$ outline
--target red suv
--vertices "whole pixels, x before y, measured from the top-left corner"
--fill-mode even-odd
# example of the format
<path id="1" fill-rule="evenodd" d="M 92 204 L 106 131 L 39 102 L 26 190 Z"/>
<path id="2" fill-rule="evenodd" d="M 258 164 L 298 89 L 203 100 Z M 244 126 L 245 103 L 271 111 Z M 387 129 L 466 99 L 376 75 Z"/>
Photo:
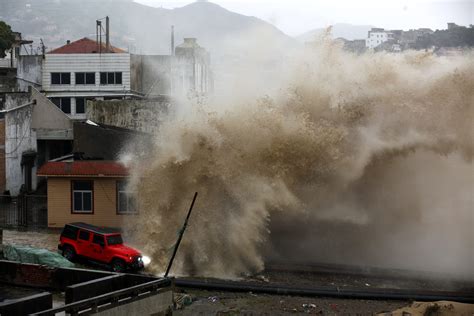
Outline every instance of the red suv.
<path id="1" fill-rule="evenodd" d="M 141 253 L 135 249 L 127 246 L 123 244 L 122 236 L 118 230 L 104 227 L 100 227 L 80 222 L 66 224 L 61 234 L 58 247 L 64 257 L 71 261 L 78 257 L 82 257 L 90 260 L 109 265 L 114 272 L 123 272 L 127 270 L 142 270 L 149 259 L 141 255 Z"/>

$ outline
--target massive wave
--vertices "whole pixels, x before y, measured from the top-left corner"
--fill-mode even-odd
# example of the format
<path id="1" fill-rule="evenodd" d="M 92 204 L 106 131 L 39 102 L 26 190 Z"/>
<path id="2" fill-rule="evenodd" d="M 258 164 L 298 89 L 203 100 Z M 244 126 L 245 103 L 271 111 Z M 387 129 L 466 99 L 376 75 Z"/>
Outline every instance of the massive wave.
<path id="1" fill-rule="evenodd" d="M 135 157 L 131 166 L 133 175 L 129 186 L 137 195 L 140 214 L 124 225 L 135 228 L 135 239 L 153 259 L 152 272 L 163 273 L 195 190 L 199 195 L 173 269 L 178 274 L 224 277 L 234 277 L 263 270 L 266 260 L 342 262 L 447 271 L 473 274 L 473 204 L 474 55 L 469 53 L 460 56 L 440 57 L 424 52 L 350 54 L 332 42 L 323 40 L 307 48 L 284 67 L 285 71 L 279 74 L 278 89 L 261 90 L 262 96 L 251 102 L 242 89 L 225 97 L 197 102 L 179 109 L 163 123 L 146 155 Z"/>

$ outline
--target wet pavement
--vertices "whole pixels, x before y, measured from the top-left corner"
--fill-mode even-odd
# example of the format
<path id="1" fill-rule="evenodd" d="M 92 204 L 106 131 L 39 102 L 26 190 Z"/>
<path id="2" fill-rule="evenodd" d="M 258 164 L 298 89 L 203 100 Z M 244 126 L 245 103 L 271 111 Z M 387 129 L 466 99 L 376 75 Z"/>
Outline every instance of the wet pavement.
<path id="1" fill-rule="evenodd" d="M 6 244 L 27 246 L 39 248 L 44 248 L 51 251 L 56 252 L 60 234 L 60 230 L 55 229 L 55 230 L 29 231 L 11 230 L 7 230 L 3 229 L 3 243 Z"/>

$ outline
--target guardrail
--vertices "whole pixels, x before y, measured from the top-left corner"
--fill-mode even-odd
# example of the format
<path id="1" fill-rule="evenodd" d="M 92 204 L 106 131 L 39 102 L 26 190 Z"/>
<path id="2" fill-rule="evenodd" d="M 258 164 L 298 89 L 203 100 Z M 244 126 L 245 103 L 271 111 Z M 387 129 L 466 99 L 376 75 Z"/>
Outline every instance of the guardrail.
<path id="1" fill-rule="evenodd" d="M 172 281 L 171 279 L 160 279 L 123 289 L 72 303 L 59 307 L 43 311 L 31 315 L 39 315 L 43 316 L 50 315 L 55 315 L 56 313 L 65 312 L 71 315 L 77 315 L 84 312 L 95 313 L 139 300 L 151 296 L 168 291 L 171 291 Z"/>

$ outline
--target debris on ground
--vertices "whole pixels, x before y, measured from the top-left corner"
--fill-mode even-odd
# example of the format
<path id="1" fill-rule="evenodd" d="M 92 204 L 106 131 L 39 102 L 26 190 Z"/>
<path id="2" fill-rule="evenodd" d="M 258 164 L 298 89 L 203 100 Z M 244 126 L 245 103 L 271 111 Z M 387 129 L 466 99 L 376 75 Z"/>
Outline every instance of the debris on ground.
<path id="1" fill-rule="evenodd" d="M 451 316 L 464 315 L 469 316 L 474 315 L 474 304 L 470 304 L 447 301 L 439 301 L 435 302 L 413 302 L 409 307 L 403 307 L 391 312 L 381 313 L 377 315 L 381 316 L 429 316 Z"/>
<path id="2" fill-rule="evenodd" d="M 311 313 L 315 310 L 317 306 L 314 304 L 310 304 L 304 303 L 303 305 L 302 303 L 303 311 L 306 313 Z"/>
<path id="3" fill-rule="evenodd" d="M 268 284 L 269 280 L 268 277 L 267 277 L 263 275 L 256 275 L 255 278 L 256 279 L 263 282 L 267 282 Z"/>
<path id="4" fill-rule="evenodd" d="M 174 293 L 174 305 L 176 310 L 178 310 L 183 308 L 192 304 L 193 300 L 192 296 L 188 294 L 182 293 Z"/>

